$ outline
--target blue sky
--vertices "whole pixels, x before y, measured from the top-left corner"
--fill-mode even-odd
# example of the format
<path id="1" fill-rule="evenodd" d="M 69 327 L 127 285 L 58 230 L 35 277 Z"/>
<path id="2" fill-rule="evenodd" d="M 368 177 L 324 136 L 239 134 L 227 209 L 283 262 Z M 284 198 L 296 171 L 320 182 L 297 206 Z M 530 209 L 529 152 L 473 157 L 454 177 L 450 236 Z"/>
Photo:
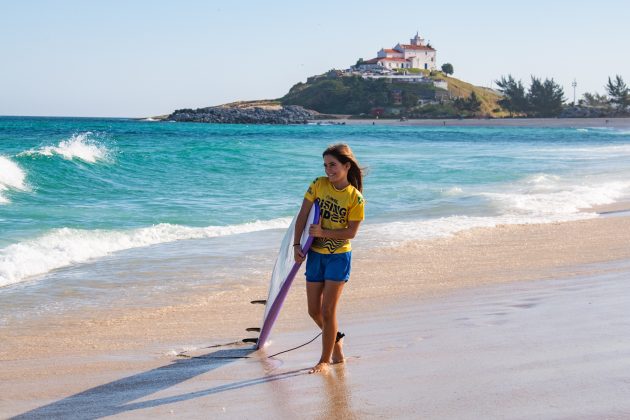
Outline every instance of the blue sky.
<path id="1" fill-rule="evenodd" d="M 552 77 L 564 87 L 567 98 L 573 98 L 572 81 L 576 78 L 578 97 L 585 91 L 603 93 L 607 77 L 620 73 L 630 85 L 630 55 L 625 44 L 630 38 L 630 5 L 621 0 L 580 1 L 465 1 L 427 2 L 400 0 L 395 2 L 322 0 L 308 3 L 284 1 L 90 1 L 0 1 L 0 115 L 101 116 L 138 117 L 165 114 L 179 108 L 209 106 L 239 100 L 280 98 L 292 85 L 333 68 L 346 68 L 360 58 L 374 58 L 378 49 L 408 41 L 417 31 L 437 49 L 438 66 L 448 61 L 454 65 L 455 77 L 486 87 L 502 75 L 511 74 L 529 84 L 529 76 Z"/>

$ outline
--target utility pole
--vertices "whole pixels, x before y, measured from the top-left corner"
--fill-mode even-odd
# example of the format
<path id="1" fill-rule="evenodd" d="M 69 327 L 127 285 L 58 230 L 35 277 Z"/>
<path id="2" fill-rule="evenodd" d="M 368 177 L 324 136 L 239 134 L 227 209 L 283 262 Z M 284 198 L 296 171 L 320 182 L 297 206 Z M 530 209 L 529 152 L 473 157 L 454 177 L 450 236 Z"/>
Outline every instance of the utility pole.
<path id="1" fill-rule="evenodd" d="M 575 106 L 576 100 L 576 89 L 577 83 L 575 79 L 574 80 L 571 85 L 573 88 L 574 97 L 573 100 L 573 106 Z"/>

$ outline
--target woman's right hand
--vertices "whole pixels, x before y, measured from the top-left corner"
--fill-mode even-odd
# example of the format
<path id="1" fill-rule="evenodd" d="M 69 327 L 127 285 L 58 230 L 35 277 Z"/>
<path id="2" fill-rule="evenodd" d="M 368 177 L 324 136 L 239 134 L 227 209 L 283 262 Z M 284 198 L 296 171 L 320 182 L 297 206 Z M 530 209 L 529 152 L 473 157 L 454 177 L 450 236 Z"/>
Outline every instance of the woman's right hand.
<path id="1" fill-rule="evenodd" d="M 294 246 L 293 249 L 294 254 L 294 258 L 295 262 L 300 263 L 302 263 L 305 259 L 306 257 L 302 252 L 299 246 Z"/>

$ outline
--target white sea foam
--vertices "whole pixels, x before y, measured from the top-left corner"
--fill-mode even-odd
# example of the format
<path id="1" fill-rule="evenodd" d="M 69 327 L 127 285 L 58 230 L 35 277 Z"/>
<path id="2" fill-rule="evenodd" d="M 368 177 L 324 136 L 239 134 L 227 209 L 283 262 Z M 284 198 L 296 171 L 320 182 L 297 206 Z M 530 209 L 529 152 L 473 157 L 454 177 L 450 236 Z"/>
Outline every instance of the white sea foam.
<path id="1" fill-rule="evenodd" d="M 463 192 L 462 188 L 458 187 L 452 187 L 444 191 L 442 191 L 442 195 L 447 196 L 458 196 L 463 194 Z"/>
<path id="2" fill-rule="evenodd" d="M 0 251 L 0 287 L 19 282 L 30 277 L 44 274 L 52 270 L 84 262 L 105 256 L 118 251 L 187 239 L 209 238 L 246 233 L 270 229 L 285 228 L 289 225 L 290 219 L 280 218 L 267 221 L 259 221 L 237 225 L 223 226 L 211 226 L 199 228 L 168 224 L 162 224 L 126 231 L 86 230 L 63 228 L 54 230 L 35 239 L 10 245 Z"/>
<path id="3" fill-rule="evenodd" d="M 575 129 L 579 132 L 604 132 L 605 134 L 616 135 L 629 135 L 630 131 L 626 129 L 621 128 L 609 127 L 592 127 L 588 127 Z"/>
<path id="4" fill-rule="evenodd" d="M 483 197 L 490 206 L 494 208 L 494 215 L 478 216 L 456 215 L 427 220 L 395 221 L 389 223 L 366 225 L 362 228 L 361 239 L 364 245 L 391 245 L 410 240 L 423 240 L 450 236 L 458 232 L 479 227 L 494 227 L 500 225 L 529 224 L 539 224 L 572 221 L 599 217 L 596 213 L 582 211 L 593 206 L 609 204 L 625 199 L 630 195 L 630 181 L 586 182 L 581 181 L 577 184 L 575 179 L 568 180 L 554 174 L 538 173 L 523 178 L 520 182 L 504 186 L 501 190 L 476 192 L 466 191 L 468 197 Z"/>
<path id="5" fill-rule="evenodd" d="M 540 186 L 545 187 L 551 184 L 556 184 L 560 179 L 560 177 L 556 175 L 543 173 L 534 174 L 529 176 L 524 179 L 524 183 L 531 185 Z"/>
<path id="6" fill-rule="evenodd" d="M 480 194 L 492 201 L 500 213 L 510 215 L 525 215 L 536 216 L 556 215 L 560 216 L 578 213 L 582 210 L 595 206 L 613 203 L 626 196 L 630 193 L 630 181 L 605 182 L 601 184 L 585 185 L 564 185 L 560 182 L 554 182 L 546 178 L 545 182 L 515 191 L 503 192 L 488 192 Z"/>
<path id="7" fill-rule="evenodd" d="M 77 159 L 90 163 L 107 160 L 110 154 L 107 147 L 95 140 L 92 132 L 85 132 L 72 135 L 68 140 L 62 140 L 57 146 L 45 146 L 35 150 L 33 149 L 23 152 L 19 155 L 25 155 L 30 156 L 34 155 L 51 156 L 58 155 L 68 160 Z"/>
<path id="8" fill-rule="evenodd" d="M 0 155 L 0 204 L 5 204 L 9 202 L 3 193 L 9 189 L 22 190 L 28 190 L 27 186 L 25 182 L 26 174 L 15 162 L 4 156 Z"/>
<path id="9" fill-rule="evenodd" d="M 504 215 L 492 217 L 460 216 L 453 216 L 434 219 L 414 221 L 404 221 L 367 225 L 362 228 L 361 237 L 362 245 L 395 245 L 405 241 L 414 240 L 424 240 L 447 237 L 463 231 L 475 228 L 490 228 L 502 225 L 533 224 L 538 224 L 580 220 L 598 217 L 596 213 L 575 213 L 571 214 L 538 216 L 516 215 Z"/>
<path id="10" fill-rule="evenodd" d="M 557 148 L 559 147 L 544 147 L 532 149 L 529 151 L 533 154 L 541 152 L 560 154 L 574 153 L 587 155 L 587 157 L 592 157 L 593 154 L 599 155 L 611 155 L 615 156 L 622 155 L 630 155 L 630 144 L 618 144 L 616 145 L 597 145 L 589 146 L 585 145 L 576 147 L 576 146 Z"/>

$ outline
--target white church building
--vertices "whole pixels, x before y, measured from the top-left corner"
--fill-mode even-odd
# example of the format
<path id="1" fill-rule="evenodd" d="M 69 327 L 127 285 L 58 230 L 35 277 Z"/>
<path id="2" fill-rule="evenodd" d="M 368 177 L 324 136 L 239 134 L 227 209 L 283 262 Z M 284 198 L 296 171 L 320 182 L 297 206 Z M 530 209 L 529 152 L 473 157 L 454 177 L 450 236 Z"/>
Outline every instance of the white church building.
<path id="1" fill-rule="evenodd" d="M 377 52 L 377 57 L 370 60 L 365 61 L 356 67 L 360 70 L 374 70 L 386 68 L 390 70 L 412 68 L 430 70 L 436 70 L 436 50 L 428 44 L 425 44 L 425 40 L 416 33 L 415 37 L 410 40 L 410 44 L 398 44 L 391 49 L 382 49 Z"/>

